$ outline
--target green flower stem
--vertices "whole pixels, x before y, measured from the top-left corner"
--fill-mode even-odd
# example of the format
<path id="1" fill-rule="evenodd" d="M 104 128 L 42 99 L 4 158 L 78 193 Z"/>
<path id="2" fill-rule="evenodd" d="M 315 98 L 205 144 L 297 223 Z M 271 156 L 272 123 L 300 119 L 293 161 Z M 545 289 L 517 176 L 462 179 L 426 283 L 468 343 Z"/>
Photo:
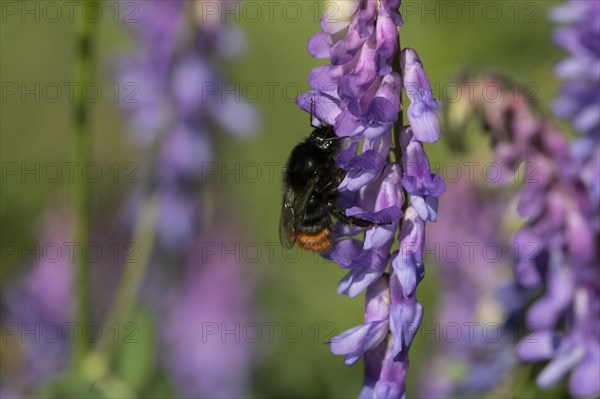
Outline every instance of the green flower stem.
<path id="1" fill-rule="evenodd" d="M 139 254 L 126 265 L 118 289 L 104 324 L 106 329 L 114 327 L 122 329 L 124 324 L 131 320 L 140 287 L 151 259 L 155 236 L 155 227 L 157 222 L 158 208 L 158 201 L 156 193 L 150 193 L 143 200 L 137 216 L 133 239 L 133 243 Z M 109 364 L 111 361 L 116 345 L 110 334 L 102 334 L 96 349 Z"/>
<path id="2" fill-rule="evenodd" d="M 399 74 L 401 79 L 400 84 L 399 103 L 398 118 L 396 122 L 394 122 L 393 127 L 392 135 L 393 139 L 393 148 L 396 162 L 400 163 L 401 159 L 401 155 L 400 132 L 404 125 L 403 108 L 403 78 L 400 60 L 400 55 L 401 49 L 399 28 L 397 28 L 398 32 L 397 39 L 397 45 L 398 49 L 396 53 L 392 62 L 392 66 L 393 70 Z"/>
<path id="3" fill-rule="evenodd" d="M 103 326 L 105 331 L 114 328 L 121 329 L 125 323 L 131 320 L 140 287 L 151 259 L 154 242 L 158 210 L 158 202 L 156 194 L 150 194 L 145 197 L 137 216 L 133 240 L 133 244 L 138 250 L 138 255 L 125 265 L 125 269 L 122 276 L 114 299 Z M 122 342 L 114 342 L 114 335 L 104 333 L 101 337 L 94 350 L 90 352 L 81 365 L 81 370 L 87 379 L 98 386 L 107 398 L 113 398 L 122 397 L 135 398 L 134 393 L 124 384 L 111 374 L 111 367 L 116 348 Z"/>
<path id="4" fill-rule="evenodd" d="M 71 158 L 75 165 L 84 166 L 90 159 L 90 139 L 89 104 L 80 89 L 75 96 L 73 109 L 74 119 L 74 126 L 71 141 Z M 70 189 L 72 216 L 71 227 L 74 241 L 80 245 L 85 245 L 89 240 L 89 201 L 90 197 L 89 188 L 81 173 L 75 174 Z M 76 23 L 77 33 L 77 54 L 75 78 L 81 88 L 91 81 L 94 74 L 94 25 L 79 12 Z M 88 323 L 90 306 L 89 291 L 89 266 L 80 250 L 75 253 L 75 268 L 74 275 L 76 299 L 74 313 L 74 320 L 82 328 Z M 84 357 L 88 349 L 88 343 L 80 334 L 76 334 L 72 356 L 72 365 L 76 366 Z M 96 3 L 92 0 L 84 0 L 90 3 Z"/>
<path id="5" fill-rule="evenodd" d="M 397 28 L 398 33 L 397 38 L 397 51 L 392 62 L 392 67 L 400 76 L 400 83 L 398 119 L 393 125 L 392 135 L 394 156 L 397 163 L 401 163 L 402 153 L 400 137 L 400 133 L 404 125 L 403 90 L 403 77 L 400 59 L 401 48 L 400 35 L 400 28 Z M 402 212 L 405 212 L 409 205 L 409 196 L 407 190 L 402 187 L 404 201 L 401 207 Z"/>

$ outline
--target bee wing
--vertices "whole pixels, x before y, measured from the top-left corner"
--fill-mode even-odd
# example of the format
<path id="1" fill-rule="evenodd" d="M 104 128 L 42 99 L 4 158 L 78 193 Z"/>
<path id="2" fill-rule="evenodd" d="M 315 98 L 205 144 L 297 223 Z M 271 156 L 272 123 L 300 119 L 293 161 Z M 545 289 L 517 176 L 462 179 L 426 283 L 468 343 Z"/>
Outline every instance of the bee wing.
<path id="1" fill-rule="evenodd" d="M 279 231 L 280 242 L 282 246 L 288 249 L 292 248 L 295 243 L 299 229 L 302 223 L 309 200 L 319 178 L 315 178 L 311 179 L 304 189 L 298 192 L 294 192 L 291 188 L 286 188 L 283 195 L 283 200 L 280 218 Z"/>
<path id="2" fill-rule="evenodd" d="M 294 206 L 294 201 L 295 195 L 291 189 L 286 189 L 283 196 L 283 200 L 280 218 L 279 231 L 279 236 L 281 245 L 286 248 L 289 249 L 294 246 L 296 239 L 296 220 Z"/>

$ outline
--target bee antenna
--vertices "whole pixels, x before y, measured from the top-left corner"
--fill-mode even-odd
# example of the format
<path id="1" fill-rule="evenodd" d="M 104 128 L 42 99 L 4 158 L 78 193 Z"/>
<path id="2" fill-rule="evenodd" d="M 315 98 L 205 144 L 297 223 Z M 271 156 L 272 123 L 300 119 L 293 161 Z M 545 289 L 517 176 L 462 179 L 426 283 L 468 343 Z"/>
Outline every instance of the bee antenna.
<path id="1" fill-rule="evenodd" d="M 341 140 L 349 138 L 346 136 L 338 136 L 334 137 L 325 139 L 325 141 Z"/>
<path id="2" fill-rule="evenodd" d="M 314 98 L 311 98 L 310 103 L 310 126 L 316 129 L 319 126 L 315 126 L 313 123 L 313 118 L 314 102 Z"/>

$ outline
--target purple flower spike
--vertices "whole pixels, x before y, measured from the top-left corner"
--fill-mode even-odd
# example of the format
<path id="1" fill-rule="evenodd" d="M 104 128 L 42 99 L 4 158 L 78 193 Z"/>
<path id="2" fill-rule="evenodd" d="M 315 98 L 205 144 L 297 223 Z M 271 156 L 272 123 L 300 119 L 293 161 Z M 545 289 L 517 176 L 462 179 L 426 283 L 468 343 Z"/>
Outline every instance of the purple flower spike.
<path id="1" fill-rule="evenodd" d="M 176 385 L 180 397 L 191 398 L 204 397 L 225 398 L 247 396 L 251 365 L 256 356 L 256 347 L 248 341 L 226 338 L 206 333 L 206 325 L 216 328 L 220 326 L 231 328 L 253 322 L 256 318 L 252 305 L 251 276 L 244 272 L 249 270 L 230 260 L 223 263 L 218 256 L 208 256 L 200 250 L 202 242 L 215 242 L 234 243 L 233 238 L 220 232 L 215 236 L 213 231 L 211 237 L 206 236 L 200 240 L 184 271 L 184 284 L 171 294 L 166 319 L 163 320 L 165 331 L 164 338 L 166 371 Z"/>
<path id="2" fill-rule="evenodd" d="M 421 370 L 420 389 L 414 397 L 433 398 L 481 397 L 502 384 L 513 373 L 518 362 L 513 353 L 514 343 L 513 337 L 518 331 L 513 326 L 512 319 L 521 311 L 524 298 L 522 290 L 514 284 L 509 263 L 486 255 L 477 250 L 461 256 L 448 255 L 440 257 L 435 271 L 437 284 L 434 289 L 440 299 L 434 315 L 428 315 L 441 326 L 456 325 L 465 326 L 474 324 L 474 335 L 468 335 L 465 327 L 460 337 L 448 334 L 438 342 L 429 342 L 432 352 L 424 362 Z M 504 243 L 503 234 L 497 226 L 502 223 L 509 197 L 473 182 L 465 173 L 458 181 L 448 185 L 447 190 L 443 197 L 444 203 L 451 204 L 451 211 L 441 213 L 436 223 L 427 230 L 426 242 L 427 248 L 449 248 L 455 245 L 472 245 L 479 249 L 490 243 Z M 502 329 L 502 338 L 492 343 L 481 330 L 492 322 Z M 508 246 L 501 246 L 502 251 L 509 251 Z M 457 366 L 461 371 L 460 375 L 455 372 Z M 532 340 L 537 342 L 537 333 Z"/>
<path id="3" fill-rule="evenodd" d="M 600 32 L 600 4 L 596 1 L 571 0 L 553 9 L 550 17 L 555 21 L 564 25 L 556 30 L 554 36 L 554 42 L 568 53 L 568 57 L 557 64 L 555 70 L 557 76 L 562 78 L 564 82 L 552 106 L 556 114 L 571 121 L 580 136 L 575 142 L 572 149 L 572 156 L 578 164 L 577 169 L 582 171 L 582 178 L 597 208 L 600 204 L 600 197 L 598 193 L 600 174 L 598 167 L 598 160 L 600 152 L 600 48 L 598 44 Z"/>
<path id="4" fill-rule="evenodd" d="M 160 247 L 167 252 L 178 253 L 189 245 L 200 224 L 198 218 L 197 200 L 203 177 L 202 165 L 212 160 L 212 133 L 209 127 L 213 125 L 236 137 L 247 137 L 257 130 L 260 122 L 253 107 L 234 94 L 223 92 L 225 80 L 221 75 L 219 61 L 229 60 L 240 51 L 242 37 L 235 27 L 228 26 L 213 15 L 195 16 L 202 20 L 197 24 L 189 17 L 186 2 L 176 1 L 137 1 L 140 23 L 132 24 L 134 34 L 138 41 L 134 53 L 123 58 L 117 71 L 121 81 L 136 82 L 139 88 L 138 101 L 124 104 L 131 125 L 136 131 L 138 140 L 146 151 L 150 144 L 158 142 L 157 177 L 154 183 L 159 199 L 159 222 L 157 227 Z M 132 194 L 134 198 L 141 196 L 138 190 Z"/>
<path id="5" fill-rule="evenodd" d="M 440 137 L 436 114 L 438 103 L 432 98 L 428 79 L 414 50 L 408 49 L 402 52 L 403 66 L 394 64 L 399 55 L 398 27 L 403 24 L 399 9 L 401 0 L 354 0 L 343 9 L 348 13 L 330 23 L 325 16 L 321 21 L 322 32 L 315 35 L 309 40 L 309 53 L 318 58 L 329 56 L 330 64 L 314 68 L 309 75 L 308 82 L 312 90 L 299 96 L 296 103 L 304 111 L 313 111 L 317 123 L 332 125 L 337 136 L 348 137 L 348 146 L 336 156 L 336 164 L 346 173 L 338 188 L 339 193 L 338 204 L 352 220 L 351 225 L 339 223 L 332 229 L 337 241 L 327 256 L 348 272 L 338 285 L 338 293 L 354 297 L 367 289 L 367 308 L 364 324 L 348 330 L 331 341 L 331 349 L 334 354 L 345 355 L 345 364 L 353 364 L 362 356 L 365 360 L 365 379 L 359 398 L 405 398 L 405 378 L 408 370 L 408 350 L 422 317 L 423 309 L 416 299 L 416 289 L 424 274 L 423 249 L 425 222 L 437 220 L 438 197 L 446 190 L 439 173 L 432 173 L 421 142 L 434 142 Z M 408 109 L 410 127 L 399 123 L 403 88 L 417 88 L 407 93 L 412 103 Z M 383 284 L 386 288 L 386 299 L 374 302 L 371 293 Z M 401 255 L 390 253 L 398 234 L 402 250 Z M 399 148 L 390 149 L 393 135 Z M 387 287 L 390 283 L 394 287 L 391 300 Z M 371 308 L 378 309 L 376 318 L 372 316 Z M 354 236 L 364 233 L 360 240 Z"/>
<path id="6" fill-rule="evenodd" d="M 437 113 L 440 107 L 440 103 L 434 99 L 429 81 L 417 54 L 412 48 L 407 48 L 401 51 L 401 66 L 403 71 L 404 83 L 403 81 L 407 96 L 410 100 L 410 104 L 407 111 L 407 115 L 416 139 L 422 142 L 428 142 L 432 143 L 438 141 L 440 136 L 440 131 Z"/>
<path id="7" fill-rule="evenodd" d="M 523 288 L 537 288 L 544 291 L 528 308 L 527 319 L 539 329 L 543 338 L 528 337 L 519 345 L 518 354 L 523 361 L 549 360 L 548 364 L 538 376 L 537 382 L 542 388 L 558 384 L 565 377 L 569 378 L 569 390 L 573 397 L 592 397 L 600 394 L 597 376 L 592 379 L 591 372 L 597 373 L 598 367 L 589 367 L 589 359 L 595 359 L 600 335 L 600 273 L 597 253 L 599 208 L 591 179 L 599 180 L 598 170 L 590 171 L 588 167 L 596 163 L 588 155 L 598 151 L 598 131 L 593 132 L 594 138 L 585 136 L 575 141 L 570 152 L 567 142 L 550 120 L 526 101 L 527 95 L 500 77 L 486 73 L 481 80 L 485 83 L 492 83 L 509 92 L 511 100 L 491 102 L 479 97 L 467 106 L 470 112 L 482 115 L 484 124 L 493 137 L 497 160 L 514 170 L 522 163 L 536 166 L 535 178 L 525 180 L 519 194 L 518 212 L 525 220 L 513 239 L 519 249 L 515 262 L 515 277 Z M 565 10 L 570 9 L 573 17 L 584 19 L 595 14 L 597 2 L 584 2 L 572 1 Z M 575 52 L 576 46 L 586 46 L 593 43 L 570 32 L 561 44 Z M 575 96 L 576 112 L 584 98 L 585 89 Z M 583 20 L 572 29 L 579 31 L 589 29 L 588 22 Z M 577 82 L 597 89 L 598 85 L 591 82 Z M 585 141 L 586 151 L 580 151 L 581 140 Z M 537 339 L 537 345 L 526 340 Z M 595 39 L 592 46 L 600 49 Z M 580 7 L 588 10 L 581 15 Z M 597 22 L 593 28 L 599 30 Z"/>
<path id="8" fill-rule="evenodd" d="M 20 330 L 29 334 L 52 325 L 52 335 L 30 335 L 26 340 L 25 335 L 3 334 L 3 349 L 14 345 L 17 355 L 13 362 L 12 374 L 16 373 L 20 378 L 7 378 L 2 380 L 2 391 L 13 394 L 6 397 L 27 397 L 33 395 L 34 390 L 62 372 L 67 366 L 73 332 L 69 325 L 71 309 L 73 305 L 73 265 L 68 256 L 57 256 L 44 252 L 35 255 L 35 262 L 25 275 L 21 275 L 2 290 L 2 323 L 18 325 Z M 42 248 L 49 248 L 71 242 L 73 238 L 70 232 L 69 215 L 62 208 L 47 212 L 40 226 L 42 231 L 38 245 Z"/>

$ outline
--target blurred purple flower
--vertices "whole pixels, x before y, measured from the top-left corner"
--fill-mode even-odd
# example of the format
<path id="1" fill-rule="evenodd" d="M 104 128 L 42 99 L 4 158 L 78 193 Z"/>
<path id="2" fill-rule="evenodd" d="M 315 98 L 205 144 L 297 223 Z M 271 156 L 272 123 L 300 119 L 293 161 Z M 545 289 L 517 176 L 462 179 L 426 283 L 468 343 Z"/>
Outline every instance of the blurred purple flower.
<path id="1" fill-rule="evenodd" d="M 69 354 L 69 338 L 70 334 L 68 325 L 72 302 L 72 266 L 64 246 L 71 241 L 69 226 L 69 219 L 64 212 L 57 211 L 46 214 L 42 222 L 42 236 L 38 239 L 39 247 L 45 250 L 35 254 L 36 261 L 28 272 L 6 289 L 1 296 L 6 311 L 3 315 L 2 322 L 14 325 L 17 336 L 3 335 L 3 341 L 11 343 L 14 337 L 22 358 L 19 362 L 13 359 L 22 368 L 15 379 L 8 379 L 2 388 L 20 396 L 31 392 L 66 368 Z"/>
<path id="2" fill-rule="evenodd" d="M 208 221 L 202 219 L 211 203 L 200 200 L 210 196 L 202 190 L 214 158 L 213 142 L 219 131 L 237 138 L 249 138 L 258 128 L 259 120 L 254 108 L 229 87 L 221 64 L 238 56 L 244 47 L 244 37 L 240 30 L 223 22 L 221 16 L 208 11 L 203 1 L 158 0 L 154 1 L 138 1 L 139 15 L 133 30 L 136 41 L 136 51 L 122 59 L 118 69 L 119 80 L 133 82 L 137 91 L 135 101 L 125 103 L 124 107 L 137 140 L 145 154 L 156 154 L 151 170 L 146 171 L 149 186 L 158 202 L 156 230 L 158 251 L 154 252 L 154 264 L 160 265 L 146 277 L 146 300 L 156 311 L 163 334 L 165 368 L 181 397 L 238 397 L 248 393 L 253 350 L 252 344 L 229 335 L 221 339 L 223 329 L 247 326 L 252 319 L 251 293 L 253 288 L 240 264 L 223 262 L 196 249 L 202 241 L 215 243 L 220 234 L 208 238 L 201 229 Z M 184 263 L 181 279 L 170 285 L 165 283 L 165 275 L 174 269 L 172 264 Z M 131 202 L 138 206 L 145 192 L 133 192 Z M 155 297 L 156 290 L 172 291 L 166 299 Z M 236 1 L 223 0 L 207 6 L 218 8 Z M 215 327 L 220 332 L 213 335 L 208 329 Z"/>
<path id="3" fill-rule="evenodd" d="M 353 297 L 367 289 L 365 323 L 344 332 L 331 341 L 331 352 L 345 356 L 345 364 L 353 364 L 363 355 L 365 360 L 365 383 L 359 397 L 398 398 L 405 396 L 405 380 L 408 367 L 408 350 L 421 321 L 423 309 L 416 299 L 416 286 L 423 276 L 422 257 L 425 221 L 435 221 L 437 214 L 437 200 L 446 188 L 438 173 L 431 173 L 428 159 L 420 142 L 436 142 L 440 135 L 437 117 L 438 102 L 433 99 L 429 82 L 417 53 L 408 47 L 400 52 L 397 28 L 403 23 L 399 10 L 400 0 L 357 0 L 348 5 L 347 12 L 331 24 L 326 14 L 321 21 L 322 31 L 309 39 L 308 50 L 315 58 L 330 58 L 330 64 L 317 67 L 310 72 L 308 80 L 312 90 L 297 97 L 297 104 L 302 110 L 314 112 L 315 123 L 325 123 L 333 126 L 337 135 L 349 137 L 349 147 L 337 156 L 337 165 L 347 173 L 338 189 L 347 215 L 382 224 L 367 230 L 364 239 L 339 239 L 327 256 L 349 272 L 338 285 L 338 292 Z M 409 126 L 403 126 L 399 119 L 403 84 L 411 103 L 408 109 Z M 361 229 L 339 226 L 333 227 L 339 238 L 355 236 Z M 398 135 L 395 162 L 390 161 L 392 134 Z M 390 253 L 397 232 L 401 252 Z"/>
<path id="4" fill-rule="evenodd" d="M 527 319 L 537 327 L 537 334 L 552 338 L 552 347 L 547 339 L 533 344 L 526 338 L 520 345 L 518 352 L 524 361 L 535 361 L 543 358 L 552 359 L 538 377 L 538 384 L 544 388 L 556 384 L 570 371 L 570 393 L 577 397 L 595 396 L 600 393 L 597 377 L 591 378 L 591 371 L 596 371 L 588 359 L 594 359 L 598 350 L 596 343 L 600 341 L 600 306 L 594 305 L 600 301 L 600 273 L 597 250 L 599 209 L 589 191 L 585 190 L 578 159 L 573 158 L 566 140 L 549 120 L 533 107 L 525 94 L 510 88 L 510 83 L 490 74 L 480 79 L 485 82 L 492 82 L 511 93 L 510 97 L 521 101 L 490 102 L 478 97 L 466 107 L 480 113 L 494 140 L 494 147 L 498 161 L 514 169 L 521 163 L 533 168 L 535 174 L 528 174 L 519 193 L 518 214 L 526 220 L 514 237 L 514 247 L 518 248 L 515 269 L 516 280 L 524 287 L 542 287 L 546 292 L 529 307 Z M 586 322 L 577 322 L 579 314 L 585 314 Z"/>
<path id="5" fill-rule="evenodd" d="M 424 362 L 419 394 L 423 397 L 451 397 L 486 393 L 499 386 L 509 375 L 518 362 L 514 351 L 515 343 L 512 339 L 516 331 L 513 319 L 525 301 L 524 293 L 513 284 L 510 274 L 510 248 L 503 244 L 508 242 L 498 227 L 505 215 L 509 197 L 478 186 L 465 175 L 460 180 L 448 186 L 444 198 L 446 204 L 452 204 L 452 212 L 443 212 L 435 225 L 428 231 L 426 244 L 429 252 L 435 254 L 438 261 L 438 306 L 434 317 L 436 338 L 430 338 L 427 342 L 433 355 Z M 501 255 L 498 259 L 489 256 L 487 249 L 496 247 Z M 503 333 L 496 340 L 495 329 L 499 329 Z M 426 330 L 432 331 L 430 324 Z"/>
<path id="6" fill-rule="evenodd" d="M 207 14 L 201 14 L 201 7 L 193 2 L 159 0 L 155 1 L 139 1 L 139 23 L 135 24 L 133 32 L 137 40 L 137 48 L 133 55 L 123 58 L 118 69 L 119 81 L 131 83 L 131 87 L 136 89 L 135 97 L 123 103 L 136 138 L 147 149 L 150 144 L 157 146 L 156 177 L 156 188 L 159 193 L 160 213 L 157 229 L 162 249 L 173 252 L 183 251 L 189 246 L 199 224 L 198 193 L 204 178 L 205 165 L 213 161 L 213 130 L 217 128 L 236 137 L 247 137 L 258 128 L 259 121 L 254 109 L 239 96 L 230 92 L 215 60 L 231 59 L 239 53 L 243 36 L 238 30 Z M 196 18 L 188 18 L 188 13 Z"/>
<path id="7" fill-rule="evenodd" d="M 242 397 L 248 394 L 250 387 L 250 370 L 258 352 L 257 347 L 258 343 L 252 342 L 253 324 L 258 325 L 253 308 L 251 277 L 245 264 L 233 261 L 223 262 L 219 255 L 208 256 L 201 242 L 211 243 L 222 242 L 226 245 L 231 239 L 224 234 L 200 237 L 197 249 L 191 255 L 184 271 L 183 284 L 172 293 L 165 323 L 166 329 L 164 337 L 166 368 L 181 396 L 192 398 L 202 397 L 221 398 Z"/>
<path id="8" fill-rule="evenodd" d="M 553 105 L 553 109 L 556 115 L 571 121 L 580 136 L 573 145 L 571 151 L 574 160 L 578 163 L 577 168 L 581 170 L 581 179 L 586 184 L 596 207 L 600 205 L 600 174 L 599 170 L 600 158 L 600 7 L 599 1 L 571 0 L 552 9 L 550 15 L 553 21 L 566 25 L 555 30 L 554 39 L 556 44 L 568 52 L 568 57 L 557 64 L 555 70 L 556 75 L 565 81 Z"/>

